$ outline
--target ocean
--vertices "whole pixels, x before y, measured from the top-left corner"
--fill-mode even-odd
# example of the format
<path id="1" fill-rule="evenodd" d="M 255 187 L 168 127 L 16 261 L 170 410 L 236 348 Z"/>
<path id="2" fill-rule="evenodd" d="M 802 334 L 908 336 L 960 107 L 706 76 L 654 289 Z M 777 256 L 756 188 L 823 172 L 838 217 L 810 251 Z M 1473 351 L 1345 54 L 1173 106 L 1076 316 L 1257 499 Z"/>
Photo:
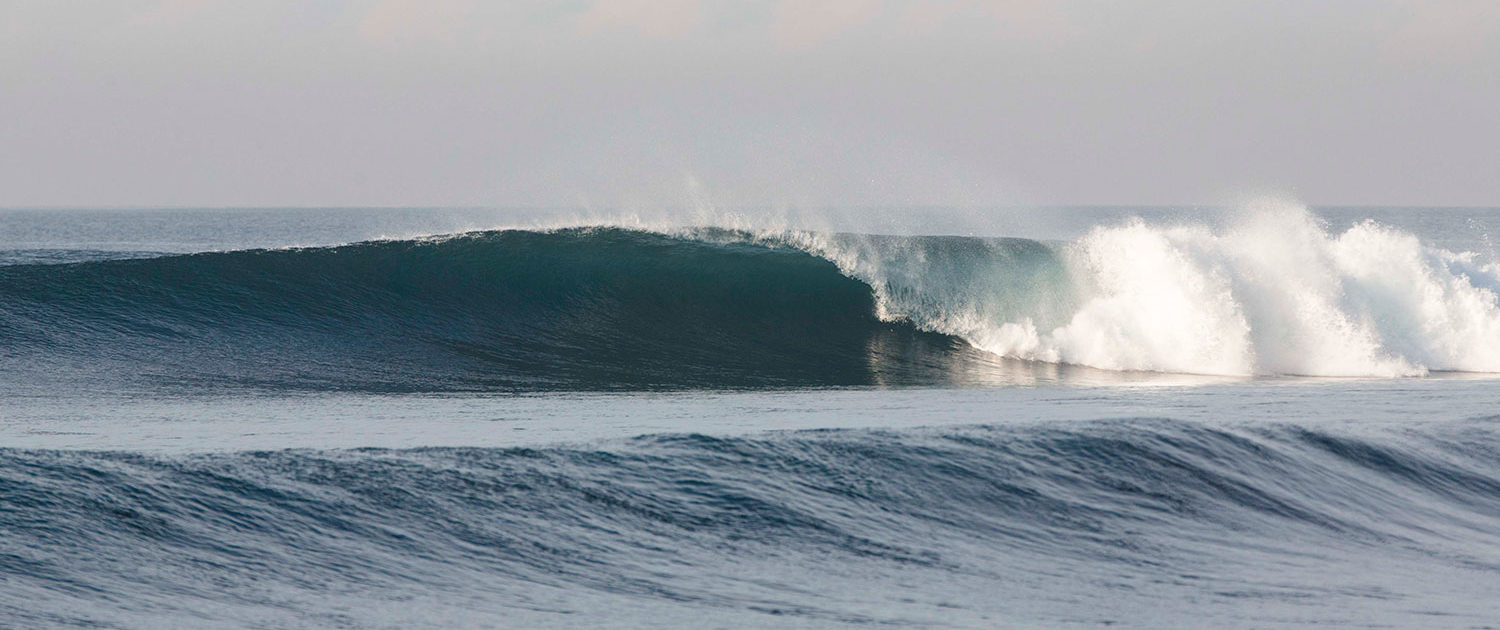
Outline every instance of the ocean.
<path id="1" fill-rule="evenodd" d="M 1231 208 L 848 208 L 812 212 L 699 209 L 647 212 L 510 209 L 17 209 L 0 211 L 0 628 L 641 628 L 1500 627 L 1500 248 L 1500 208 L 1311 208 L 1265 200 Z"/>

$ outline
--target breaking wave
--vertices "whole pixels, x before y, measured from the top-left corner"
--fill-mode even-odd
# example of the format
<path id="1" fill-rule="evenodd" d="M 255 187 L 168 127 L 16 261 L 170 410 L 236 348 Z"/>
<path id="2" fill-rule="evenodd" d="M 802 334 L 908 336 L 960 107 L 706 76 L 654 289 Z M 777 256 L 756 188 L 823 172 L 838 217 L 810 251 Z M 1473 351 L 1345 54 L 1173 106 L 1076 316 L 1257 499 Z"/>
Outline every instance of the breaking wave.
<path id="1" fill-rule="evenodd" d="M 1435 371 L 1500 372 L 1500 267 L 1478 255 L 1432 248 L 1410 234 L 1369 221 L 1336 234 L 1300 208 L 1254 213 L 1235 227 L 1155 226 L 1139 221 L 1098 227 L 1075 243 L 937 235 L 909 237 L 707 228 L 651 231 L 613 227 L 493 231 L 405 241 L 379 241 L 324 248 L 237 251 L 129 259 L 0 266 L 0 364 L 19 381 L 64 380 L 109 387 L 124 383 L 409 391 L 964 384 L 1018 360 L 1116 370 L 1226 375 L 1413 376 Z"/>
<path id="2" fill-rule="evenodd" d="M 1414 235 L 1367 221 L 1335 234 L 1302 208 L 1271 208 L 1254 213 L 1232 228 L 1216 230 L 1201 226 L 1157 227 L 1138 221 L 1096 228 L 1077 242 L 1056 247 L 1062 270 L 1040 273 L 1002 251 L 969 242 L 979 251 L 956 264 L 946 256 L 874 242 L 852 249 L 842 245 L 812 248 L 839 262 L 842 270 L 875 286 L 882 316 L 961 338 L 976 347 L 1001 356 L 1110 369 L 1229 375 L 1414 376 L 1434 371 L 1500 372 L 1500 265 L 1471 252 L 1456 253 L 1425 245 Z"/>

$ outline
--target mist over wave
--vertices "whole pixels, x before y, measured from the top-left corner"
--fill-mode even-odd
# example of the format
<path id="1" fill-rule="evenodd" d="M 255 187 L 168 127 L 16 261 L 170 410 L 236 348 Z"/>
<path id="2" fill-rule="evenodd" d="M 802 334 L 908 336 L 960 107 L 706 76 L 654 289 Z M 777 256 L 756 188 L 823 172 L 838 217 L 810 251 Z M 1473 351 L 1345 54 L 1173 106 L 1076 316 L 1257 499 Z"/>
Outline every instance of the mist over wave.
<path id="1" fill-rule="evenodd" d="M 1218 375 L 1413 376 L 1435 371 L 1500 372 L 1500 265 L 1473 252 L 1452 252 L 1425 244 L 1410 233 L 1369 221 L 1335 233 L 1300 206 L 1265 206 L 1226 227 L 1148 224 L 1140 220 L 1102 224 L 1074 242 L 952 236 L 893 236 L 716 226 L 503 230 L 410 240 L 375 241 L 332 247 L 256 250 L 43 264 L 32 258 L 0 267 L 0 360 L 17 382 L 251 387 L 414 391 L 974 384 L 1001 381 L 1039 365 Z"/>

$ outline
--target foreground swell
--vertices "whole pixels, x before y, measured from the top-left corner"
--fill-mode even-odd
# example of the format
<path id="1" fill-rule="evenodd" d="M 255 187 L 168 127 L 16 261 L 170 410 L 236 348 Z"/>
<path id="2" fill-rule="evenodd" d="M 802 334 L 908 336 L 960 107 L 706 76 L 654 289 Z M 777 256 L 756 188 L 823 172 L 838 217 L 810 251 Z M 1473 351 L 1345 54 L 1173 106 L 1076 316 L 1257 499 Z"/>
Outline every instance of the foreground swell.
<path id="1" fill-rule="evenodd" d="M 665 622 L 814 627 L 869 625 L 981 627 L 1135 626 L 1294 627 L 1316 624 L 1469 627 L 1492 622 L 1500 572 L 1500 424 L 1493 418 L 1401 429 L 1344 430 L 1267 424 L 1226 428 L 1145 418 L 1066 425 L 782 433 L 760 437 L 650 436 L 593 448 L 301 451 L 185 456 L 0 450 L 0 613 L 25 625 L 142 628 L 191 617 L 204 627 L 649 626 Z"/>

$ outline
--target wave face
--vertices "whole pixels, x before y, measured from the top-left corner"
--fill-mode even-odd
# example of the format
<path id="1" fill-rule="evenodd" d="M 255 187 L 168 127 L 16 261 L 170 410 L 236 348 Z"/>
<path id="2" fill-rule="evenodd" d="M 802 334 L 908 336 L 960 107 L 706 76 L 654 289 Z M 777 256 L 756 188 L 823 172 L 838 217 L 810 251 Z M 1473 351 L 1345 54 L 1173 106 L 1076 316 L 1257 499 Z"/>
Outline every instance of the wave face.
<path id="1" fill-rule="evenodd" d="M 940 383 L 956 364 L 993 360 L 952 338 L 877 319 L 870 287 L 842 275 L 832 263 L 791 248 L 739 242 L 728 232 L 714 232 L 708 241 L 603 227 L 546 232 L 506 231 L 469 234 L 444 239 L 363 243 L 331 248 L 244 251 L 67 264 L 0 266 L 0 351 L 17 373 L 94 380 L 314 389 L 431 390 L 865 385 L 880 382 Z"/>
<path id="2" fill-rule="evenodd" d="M 1089 627 L 1124 622 L 1146 627 L 1268 627 L 1324 624 L 1467 627 L 1492 623 L 1500 561 L 1500 419 L 1486 419 L 1357 432 L 1282 425 L 1222 427 L 1158 419 L 903 431 L 811 431 L 753 437 L 649 436 L 593 448 L 294 451 L 179 456 L 0 449 L 0 615 L 24 626 L 152 628 L 191 617 L 206 627 L 537 627 L 701 625 L 706 615 L 727 626 Z"/>
<path id="3" fill-rule="evenodd" d="M 1500 267 L 1475 255 L 1428 247 L 1409 234 L 1368 222 L 1334 235 L 1302 209 L 1260 211 L 1231 229 L 1149 226 L 1141 222 L 1099 227 L 1077 242 L 695 229 L 661 233 L 615 228 L 483 232 L 428 240 L 370 242 L 327 248 L 240 251 L 133 259 L 0 266 L 0 362 L 17 380 L 113 387 L 119 384 L 415 391 L 901 385 L 978 383 L 1016 367 L 1005 359 L 1119 370 L 1227 375 L 1408 376 L 1437 371 L 1500 372 Z"/>

